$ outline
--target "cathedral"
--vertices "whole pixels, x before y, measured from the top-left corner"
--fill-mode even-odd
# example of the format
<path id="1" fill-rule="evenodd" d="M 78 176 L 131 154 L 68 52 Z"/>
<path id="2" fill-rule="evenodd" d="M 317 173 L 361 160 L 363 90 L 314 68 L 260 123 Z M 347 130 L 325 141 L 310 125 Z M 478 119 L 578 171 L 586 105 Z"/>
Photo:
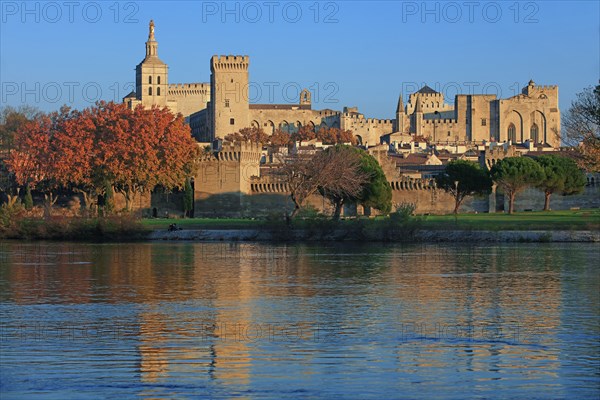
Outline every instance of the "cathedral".
<path id="1" fill-rule="evenodd" d="M 260 127 L 269 135 L 277 129 L 291 133 L 306 125 L 316 129 L 325 126 L 351 130 L 360 144 L 369 147 L 379 145 L 382 141 L 403 140 L 409 137 L 423 139 L 433 144 L 461 143 L 466 145 L 484 144 L 490 142 L 520 144 L 558 148 L 560 144 L 560 116 L 557 86 L 537 86 L 532 79 L 519 95 L 500 100 L 494 95 L 457 94 L 452 105 L 445 102 L 444 95 L 427 86 L 409 95 L 405 106 L 402 93 L 398 100 L 395 119 L 366 118 L 356 107 L 344 107 L 342 111 L 328 109 L 314 110 L 311 104 L 311 92 L 303 89 L 296 104 L 251 104 L 249 100 L 249 57 L 237 55 L 214 56 L 210 59 L 211 83 L 168 83 L 168 66 L 158 56 L 158 44 L 155 37 L 155 25 L 151 20 L 146 45 L 146 56 L 136 67 L 136 89 L 122 100 L 131 108 L 141 105 L 145 107 L 166 106 L 173 112 L 182 114 L 191 127 L 193 136 L 200 142 L 211 142 L 247 127 Z"/>

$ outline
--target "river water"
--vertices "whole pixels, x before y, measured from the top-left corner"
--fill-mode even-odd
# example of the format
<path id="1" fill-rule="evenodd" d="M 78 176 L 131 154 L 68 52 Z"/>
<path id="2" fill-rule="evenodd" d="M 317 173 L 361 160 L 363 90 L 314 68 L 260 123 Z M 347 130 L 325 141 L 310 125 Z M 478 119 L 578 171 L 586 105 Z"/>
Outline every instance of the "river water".
<path id="1" fill-rule="evenodd" d="M 600 247 L 596 244 L 407 245 L 378 244 L 296 245 L 205 243 L 86 244 L 0 242 L 0 398 L 94 399 L 99 398 L 363 398 L 599 398 L 600 388 Z"/>

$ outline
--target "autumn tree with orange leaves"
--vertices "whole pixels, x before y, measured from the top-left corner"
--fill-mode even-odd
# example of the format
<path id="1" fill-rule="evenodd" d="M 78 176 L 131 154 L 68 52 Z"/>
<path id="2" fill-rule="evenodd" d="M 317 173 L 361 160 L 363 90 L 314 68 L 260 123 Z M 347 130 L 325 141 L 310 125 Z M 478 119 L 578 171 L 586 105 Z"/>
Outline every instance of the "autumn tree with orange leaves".
<path id="1" fill-rule="evenodd" d="M 54 190 L 58 188 L 59 184 L 55 177 L 55 164 L 57 152 L 53 142 L 56 125 L 49 115 L 41 115 L 21 125 L 15 134 L 14 138 L 13 147 L 10 151 L 7 161 L 8 169 L 13 175 L 18 185 L 40 190 L 45 193 L 48 211 L 55 202 Z"/>
<path id="2" fill-rule="evenodd" d="M 8 164 L 18 183 L 47 192 L 54 202 L 53 191 L 60 188 L 82 192 L 87 206 L 91 205 L 96 196 L 103 193 L 108 184 L 125 196 L 126 209 L 130 211 L 135 195 L 150 191 L 159 185 L 169 190 L 183 187 L 186 178 L 193 174 L 198 149 L 181 115 L 174 116 L 167 108 L 144 109 L 140 106 L 132 111 L 122 104 L 100 102 L 91 108 L 81 111 L 73 111 L 65 107 L 59 112 L 41 116 L 23 125 L 15 136 L 15 145 L 9 156 Z"/>
<path id="3" fill-rule="evenodd" d="M 311 125 L 305 125 L 300 127 L 297 131 L 291 134 L 291 138 L 293 142 L 299 142 L 308 141 L 316 138 L 316 133 L 314 127 Z"/>
<path id="4" fill-rule="evenodd" d="M 316 138 L 320 140 L 323 144 L 327 144 L 331 145 L 336 144 L 346 144 L 357 145 L 357 140 L 353 135 L 352 131 L 348 130 L 343 130 L 339 128 L 333 127 L 321 127 L 316 134 Z"/>
<path id="5" fill-rule="evenodd" d="M 285 132 L 280 129 L 277 129 L 270 137 L 270 144 L 274 146 L 286 146 L 291 144 L 292 142 L 292 136 L 289 134 Z"/>
<path id="6" fill-rule="evenodd" d="M 265 133 L 263 129 L 259 127 L 247 127 L 242 129 L 238 132 L 233 133 L 225 136 L 225 140 L 232 142 L 245 141 L 249 141 L 253 143 L 257 143 L 266 144 L 269 142 L 269 136 Z"/>

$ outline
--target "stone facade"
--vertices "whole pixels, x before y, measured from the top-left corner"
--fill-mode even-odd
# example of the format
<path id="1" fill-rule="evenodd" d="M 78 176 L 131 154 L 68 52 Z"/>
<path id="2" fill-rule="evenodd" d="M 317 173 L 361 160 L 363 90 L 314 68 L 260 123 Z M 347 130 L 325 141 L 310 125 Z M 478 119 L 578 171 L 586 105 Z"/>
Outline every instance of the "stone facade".
<path id="1" fill-rule="evenodd" d="M 153 105 L 167 106 L 174 112 L 180 112 L 190 124 L 194 137 L 200 142 L 209 142 L 251 126 L 261 127 L 268 135 L 278 129 L 291 133 L 303 126 L 309 125 L 317 129 L 322 126 L 351 130 L 361 144 L 369 147 L 378 145 L 384 136 L 394 134 L 424 137 L 431 143 L 455 143 L 472 144 L 489 142 L 532 143 L 536 145 L 544 144 L 556 148 L 560 146 L 560 116 L 557 86 L 538 86 L 531 80 L 521 94 L 507 99 L 497 99 L 495 95 L 455 95 L 454 104 L 446 103 L 444 96 L 427 86 L 409 95 L 406 107 L 401 93 L 398 100 L 395 119 L 366 118 L 356 107 L 345 107 L 341 110 L 312 110 L 310 90 L 302 90 L 297 104 L 249 104 L 249 80 L 250 58 L 245 55 L 214 56 L 210 59 L 211 83 L 168 84 L 168 66 L 158 58 L 158 44 L 154 35 L 154 24 L 151 22 L 144 60 L 136 68 L 136 91 L 129 94 L 124 100 L 131 108 L 141 103 L 145 108 Z"/>
<path id="2" fill-rule="evenodd" d="M 409 102 L 402 113 L 402 99 L 400 99 L 396 119 L 398 132 L 425 137 L 432 143 L 462 142 L 471 143 L 500 142 L 546 144 L 557 149 L 560 145 L 560 114 L 558 106 L 558 86 L 538 86 L 531 80 L 519 95 L 506 99 L 497 99 L 495 95 L 456 95 L 453 107 L 445 103 L 443 95 L 426 86 L 409 97 Z"/>

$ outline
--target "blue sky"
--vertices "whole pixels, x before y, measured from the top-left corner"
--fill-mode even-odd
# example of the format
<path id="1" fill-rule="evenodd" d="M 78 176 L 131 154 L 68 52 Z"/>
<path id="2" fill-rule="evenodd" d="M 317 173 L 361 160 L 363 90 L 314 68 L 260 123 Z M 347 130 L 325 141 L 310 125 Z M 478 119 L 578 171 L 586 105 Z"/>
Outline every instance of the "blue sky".
<path id="1" fill-rule="evenodd" d="M 539 84 L 559 84 L 560 105 L 563 112 L 582 88 L 597 83 L 600 77 L 600 5 L 594 1 L 481 1 L 432 2 L 412 1 L 255 1 L 246 2 L 138 1 L 72 1 L 39 2 L 1 1 L 0 6 L 0 105 L 33 104 L 46 111 L 58 109 L 64 102 L 82 109 L 98 99 L 119 100 L 128 93 L 135 78 L 134 67 L 143 59 L 149 20 L 154 18 L 160 58 L 169 64 L 169 83 L 209 82 L 209 59 L 214 54 L 249 54 L 253 102 L 297 102 L 297 88 L 308 87 L 313 91 L 313 107 L 340 109 L 344 106 L 357 106 L 367 117 L 393 118 L 398 96 L 401 90 L 405 95 L 425 83 L 444 93 L 451 102 L 455 93 L 497 93 L 504 97 L 513 96 L 532 78 Z"/>

